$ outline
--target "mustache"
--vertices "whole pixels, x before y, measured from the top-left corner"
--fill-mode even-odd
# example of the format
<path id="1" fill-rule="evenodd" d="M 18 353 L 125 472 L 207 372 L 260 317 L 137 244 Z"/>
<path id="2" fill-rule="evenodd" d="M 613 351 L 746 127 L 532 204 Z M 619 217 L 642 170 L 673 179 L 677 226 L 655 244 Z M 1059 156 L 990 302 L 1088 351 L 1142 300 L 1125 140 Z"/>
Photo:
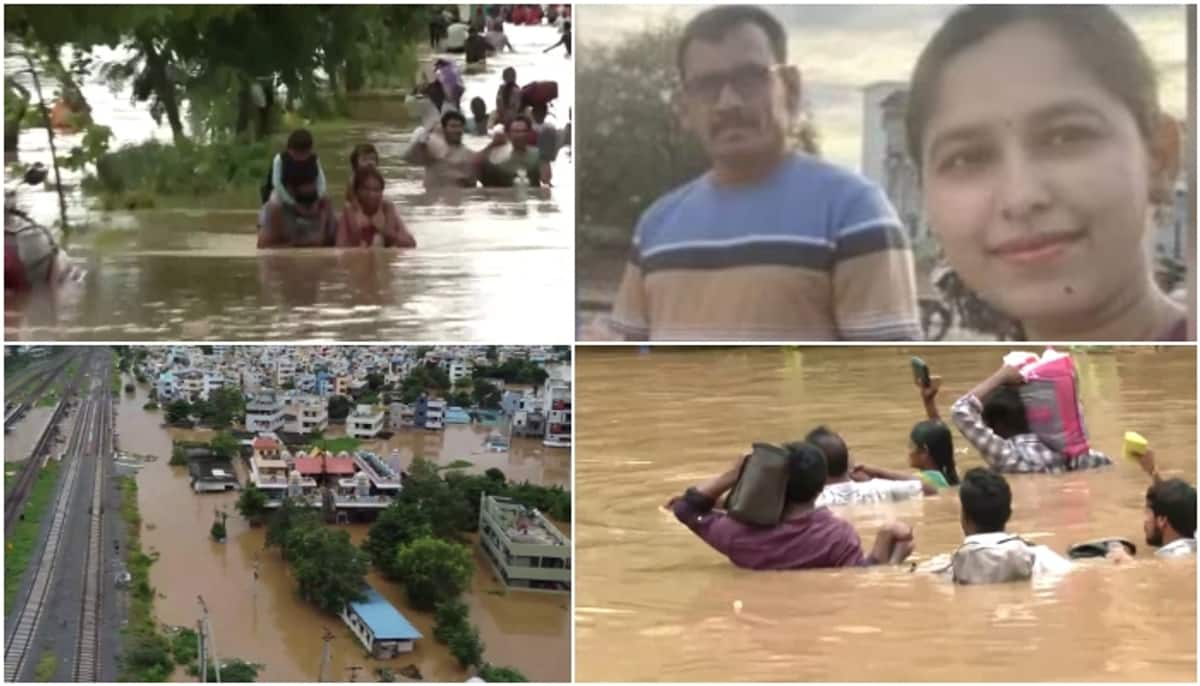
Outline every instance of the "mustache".
<path id="1" fill-rule="evenodd" d="M 749 113 L 737 111 L 722 114 L 717 116 L 712 123 L 710 129 L 712 134 L 716 135 L 729 128 L 757 128 L 760 123 L 758 118 Z"/>

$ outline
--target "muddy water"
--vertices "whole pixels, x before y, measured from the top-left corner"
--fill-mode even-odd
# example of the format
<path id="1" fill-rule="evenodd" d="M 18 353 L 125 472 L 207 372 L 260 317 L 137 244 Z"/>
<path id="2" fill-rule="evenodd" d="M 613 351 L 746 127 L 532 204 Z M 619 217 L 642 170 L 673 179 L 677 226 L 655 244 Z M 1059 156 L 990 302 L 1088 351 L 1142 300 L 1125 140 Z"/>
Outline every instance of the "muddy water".
<path id="1" fill-rule="evenodd" d="M 218 653 L 267 664 L 260 681 L 315 681 L 318 677 L 323 626 L 333 633 L 331 668 L 326 680 L 349 680 L 351 665 L 364 666 L 359 681 L 374 681 L 376 667 L 400 668 L 415 663 L 427 680 L 462 681 L 466 676 L 444 647 L 432 638 L 432 615 L 408 609 L 402 588 L 372 573 L 367 580 L 396 606 L 425 636 L 413 653 L 390 661 L 371 660 L 338 618 L 324 615 L 299 599 L 278 550 L 263 551 L 265 529 L 251 528 L 235 513 L 236 493 L 196 495 L 190 491 L 185 468 L 167 465 L 172 438 L 204 437 L 205 432 L 167 431 L 159 427 L 160 414 L 142 411 L 146 390 L 140 387 L 135 395 L 122 394 L 117 421 L 121 450 L 163 456 L 159 461 L 147 463 L 139 474 L 139 506 L 143 519 L 143 548 L 162 555 L 151 569 L 151 582 L 160 594 L 155 605 L 159 620 L 170 625 L 194 624 L 198 616 L 197 594 L 203 595 L 210 609 Z M 564 681 L 570 678 L 569 598 L 542 594 L 492 594 L 498 589 L 477 553 L 478 570 L 468 600 L 473 622 L 479 627 L 490 662 L 517 667 L 533 680 Z M 207 534 L 217 508 L 229 511 L 229 542 L 223 545 L 211 542 Z M 369 525 L 345 526 L 357 543 L 366 535 Z M 257 587 L 252 578 L 256 558 L 261 566 Z"/>
<path id="2" fill-rule="evenodd" d="M 380 150 L 387 197 L 395 202 L 419 246 L 416 250 L 255 250 L 257 189 L 243 198 L 198 199 L 194 208 L 103 214 L 72 192 L 71 221 L 90 225 L 87 232 L 72 239 L 71 253 L 85 263 L 89 272 L 82 286 L 53 303 L 39 303 L 8 312 L 7 338 L 98 340 L 132 339 L 301 340 L 489 340 L 518 329 L 523 340 L 558 340 L 569 336 L 572 304 L 570 291 L 575 172 L 569 148 L 553 163 L 554 189 L 524 192 L 510 189 L 481 190 L 452 196 L 428 197 L 422 189 L 423 170 L 399 162 L 413 127 L 361 123 L 341 133 L 319 137 L 315 142 L 339 208 L 348 175 L 348 155 L 355 144 L 369 140 Z M 493 104 L 503 67 L 516 67 L 520 81 L 551 79 L 560 83 L 560 100 L 553 106 L 558 126 L 567 123 L 574 92 L 573 61 L 540 52 L 559 38 L 552 27 L 509 27 L 510 37 L 518 51 L 489 60 L 487 73 L 464 76 L 467 103 L 476 94 Z M 108 93 L 104 84 L 85 85 L 97 121 L 113 128 L 119 145 L 162 136 L 147 113 Z M 20 192 L 20 204 L 44 222 L 57 220 L 57 199 L 49 191 L 29 189 Z M 19 160 L 24 164 L 50 160 L 44 131 L 28 130 L 21 133 Z M 468 137 L 468 145 L 478 150 L 487 143 L 483 137 Z M 60 151 L 76 142 L 77 136 L 60 139 Z"/>
<path id="3" fill-rule="evenodd" d="M 908 430 L 924 412 L 913 388 L 907 356 L 918 353 L 946 380 L 939 405 L 947 415 L 950 402 L 999 365 L 1004 349 L 923 348 L 654 350 L 581 348 L 577 364 L 577 677 L 582 680 L 783 681 L 1006 681 L 1189 680 L 1196 674 L 1196 562 L 1153 560 L 1143 544 L 1142 499 L 1149 480 L 1126 461 L 1109 470 L 1063 476 L 1013 476 L 1014 512 L 1010 528 L 1062 552 L 1069 543 L 1102 536 L 1124 536 L 1139 544 L 1139 560 L 1130 566 L 1081 565 L 1056 586 L 1035 591 L 1024 584 L 958 588 L 896 569 L 770 573 L 737 570 L 659 507 L 690 485 L 724 470 L 752 440 L 795 440 L 817 423 L 827 423 L 847 437 L 853 459 L 899 470 L 906 467 Z M 1122 431 L 1135 428 L 1153 441 L 1164 473 L 1196 482 L 1194 350 L 1147 348 L 1078 356 L 1087 422 L 1095 446 L 1118 455 Z M 950 550 L 962 540 L 954 491 L 942 496 L 893 505 L 839 508 L 865 539 L 883 520 L 895 517 L 915 524 L 919 559 Z M 956 436 L 959 472 L 983 462 Z"/>
<path id="4" fill-rule="evenodd" d="M 13 425 L 11 433 L 5 435 L 4 442 L 4 461 L 22 461 L 28 458 L 43 430 L 47 421 L 54 411 L 54 407 L 46 407 L 34 406 L 27 410 L 25 416 Z"/>

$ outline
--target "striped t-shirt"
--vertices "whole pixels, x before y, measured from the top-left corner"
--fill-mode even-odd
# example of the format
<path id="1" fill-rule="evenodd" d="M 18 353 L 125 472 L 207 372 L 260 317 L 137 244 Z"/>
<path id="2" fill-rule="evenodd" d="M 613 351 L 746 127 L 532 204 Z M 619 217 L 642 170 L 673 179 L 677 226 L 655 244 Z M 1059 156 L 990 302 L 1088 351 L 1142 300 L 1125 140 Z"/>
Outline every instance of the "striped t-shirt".
<path id="1" fill-rule="evenodd" d="M 609 325 L 630 340 L 921 340 L 912 254 L 897 216 L 880 189 L 863 177 L 816 158 L 794 153 L 767 180 L 748 188 L 722 188 L 705 175 L 660 198 L 642 215 L 635 232 L 631 254 L 614 305 Z"/>

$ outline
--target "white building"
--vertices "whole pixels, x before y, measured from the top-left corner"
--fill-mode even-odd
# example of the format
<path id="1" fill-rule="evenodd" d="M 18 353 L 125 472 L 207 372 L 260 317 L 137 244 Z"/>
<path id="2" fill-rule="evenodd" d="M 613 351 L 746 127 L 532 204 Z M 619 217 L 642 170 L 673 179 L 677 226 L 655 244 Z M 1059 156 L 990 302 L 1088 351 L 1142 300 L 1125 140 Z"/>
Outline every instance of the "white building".
<path id="1" fill-rule="evenodd" d="M 909 240 L 921 239 L 929 235 L 924 222 L 918 170 L 908 154 L 904 118 L 907 102 L 907 83 L 889 81 L 874 83 L 863 89 L 863 117 L 862 172 L 884 190 L 906 230 Z"/>
<path id="2" fill-rule="evenodd" d="M 301 432 L 307 434 L 323 432 L 328 428 L 328 405 L 324 399 L 317 397 L 307 397 L 300 400 L 299 405 L 299 417 Z"/>
<path id="3" fill-rule="evenodd" d="M 374 438 L 384 429 L 384 409 L 379 406 L 360 404 L 355 409 L 346 419 L 346 431 L 348 436 L 361 439 L 369 439 Z"/>
<path id="4" fill-rule="evenodd" d="M 180 372 L 177 376 L 179 380 L 181 396 L 192 402 L 206 398 L 205 391 L 205 374 L 199 370 L 190 369 Z"/>
<path id="5" fill-rule="evenodd" d="M 549 447 L 560 447 L 569 448 L 571 444 L 572 418 L 571 382 L 565 380 L 549 378 L 545 382 L 544 403 L 544 408 L 543 412 L 546 418 L 546 429 L 543 444 Z"/>
<path id="6" fill-rule="evenodd" d="M 210 398 L 214 391 L 224 387 L 227 379 L 223 373 L 217 371 L 205 373 L 203 394 L 205 399 Z"/>
<path id="7" fill-rule="evenodd" d="M 179 394 L 179 383 L 177 378 L 174 373 L 168 370 L 161 373 L 156 380 L 156 395 L 160 404 L 172 401 L 178 398 Z"/>
<path id="8" fill-rule="evenodd" d="M 472 372 L 472 365 L 468 360 L 456 359 L 451 361 L 449 365 L 448 374 L 452 384 L 456 384 L 461 380 L 470 376 Z"/>
<path id="9" fill-rule="evenodd" d="M 482 494 L 481 498 L 479 528 L 481 547 L 498 578 L 510 589 L 569 592 L 571 587 L 571 547 L 569 539 L 562 535 L 554 525 L 535 509 L 527 508 L 510 499 Z"/>
<path id="10" fill-rule="evenodd" d="M 447 405 L 445 400 L 439 399 L 431 399 L 427 402 L 424 428 L 432 430 L 440 430 L 444 428 L 445 412 Z"/>
<path id="11" fill-rule="evenodd" d="M 295 360 L 289 356 L 283 356 L 276 361 L 275 372 L 275 383 L 278 388 L 288 384 L 294 383 L 297 366 Z"/>
<path id="12" fill-rule="evenodd" d="M 284 425 L 284 402 L 282 396 L 270 391 L 257 393 L 246 406 L 246 417 L 245 422 L 246 430 L 254 432 L 275 432 L 281 430 Z"/>

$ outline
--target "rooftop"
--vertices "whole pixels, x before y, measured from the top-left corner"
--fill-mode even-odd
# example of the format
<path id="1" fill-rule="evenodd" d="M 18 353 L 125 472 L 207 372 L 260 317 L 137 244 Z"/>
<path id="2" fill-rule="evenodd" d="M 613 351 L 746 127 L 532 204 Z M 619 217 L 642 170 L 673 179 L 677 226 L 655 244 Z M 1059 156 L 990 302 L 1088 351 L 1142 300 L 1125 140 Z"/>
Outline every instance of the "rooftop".
<path id="1" fill-rule="evenodd" d="M 359 602 L 351 602 L 350 606 L 368 627 L 377 639 L 388 640 L 413 640 L 423 638 L 422 634 L 392 605 L 374 589 L 368 586 L 366 590 L 366 600 Z"/>
<path id="2" fill-rule="evenodd" d="M 355 470 L 353 459 L 349 458 L 337 458 L 331 457 L 323 459 L 319 457 L 306 457 L 294 459 L 294 467 L 302 475 L 324 474 L 339 475 L 353 475 Z"/>

